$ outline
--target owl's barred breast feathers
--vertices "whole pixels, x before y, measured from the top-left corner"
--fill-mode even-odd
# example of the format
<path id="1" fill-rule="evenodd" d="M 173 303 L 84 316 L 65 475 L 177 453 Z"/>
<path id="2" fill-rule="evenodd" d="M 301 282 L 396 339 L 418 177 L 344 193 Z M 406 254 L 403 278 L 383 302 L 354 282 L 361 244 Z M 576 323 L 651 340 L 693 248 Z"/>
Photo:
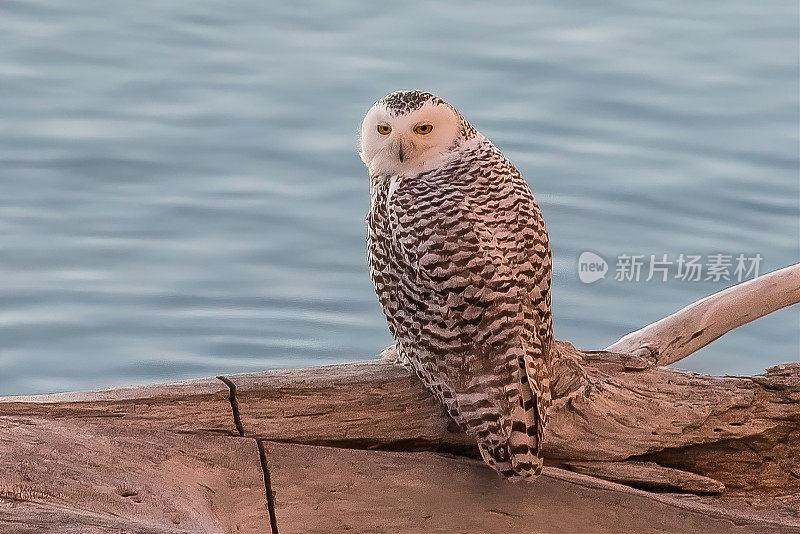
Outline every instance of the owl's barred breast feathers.
<path id="1" fill-rule="evenodd" d="M 399 350 L 461 428 L 476 439 L 483 459 L 507 477 L 531 477 L 540 474 L 542 442 L 550 399 L 550 351 L 552 336 L 550 305 L 550 249 L 543 219 L 529 188 L 519 172 L 492 143 L 473 128 L 453 107 L 431 93 L 401 90 L 378 101 L 363 120 L 361 154 L 370 171 L 371 206 L 368 216 L 368 254 L 371 278 Z"/>

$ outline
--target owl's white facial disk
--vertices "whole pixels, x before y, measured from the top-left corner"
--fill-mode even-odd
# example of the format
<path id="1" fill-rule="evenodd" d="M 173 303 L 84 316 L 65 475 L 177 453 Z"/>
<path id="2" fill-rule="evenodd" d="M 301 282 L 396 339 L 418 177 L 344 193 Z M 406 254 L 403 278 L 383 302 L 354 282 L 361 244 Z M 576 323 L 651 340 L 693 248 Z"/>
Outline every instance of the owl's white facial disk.
<path id="1" fill-rule="evenodd" d="M 459 136 L 460 128 L 460 119 L 449 105 L 427 102 L 419 109 L 400 115 L 395 115 L 379 102 L 368 111 L 362 123 L 360 138 L 360 156 L 372 176 L 381 174 L 411 176 L 435 167 L 448 155 Z M 433 126 L 429 133 L 419 133 L 426 131 L 425 125 Z"/>

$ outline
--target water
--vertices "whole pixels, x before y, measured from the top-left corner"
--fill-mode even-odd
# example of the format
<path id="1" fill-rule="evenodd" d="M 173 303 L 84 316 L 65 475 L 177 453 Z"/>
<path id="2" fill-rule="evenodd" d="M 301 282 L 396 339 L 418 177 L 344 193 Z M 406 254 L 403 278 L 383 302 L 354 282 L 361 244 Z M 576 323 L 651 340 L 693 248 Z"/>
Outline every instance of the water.
<path id="1" fill-rule="evenodd" d="M 796 2 L 614 2 L 552 2 L 548 5 L 404 2 L 395 6 L 350 2 L 324 3 L 100 1 L 13 1 L 0 6 L 0 394 L 59 391 L 368 359 L 391 341 L 367 276 L 364 247 L 367 179 L 354 148 L 359 119 L 375 99 L 396 88 L 421 88 L 437 92 L 455 105 L 512 159 L 531 183 L 548 222 L 555 258 L 553 299 L 557 337 L 585 348 L 598 348 L 709 293 L 723 289 L 731 282 L 615 282 L 612 275 L 590 286 L 578 282 L 575 259 L 582 250 L 593 250 L 613 263 L 619 254 L 762 254 L 761 272 L 798 262 L 798 7 Z M 798 360 L 800 322 L 796 308 L 778 312 L 726 336 L 678 365 L 695 371 L 750 374 L 778 362 Z"/>

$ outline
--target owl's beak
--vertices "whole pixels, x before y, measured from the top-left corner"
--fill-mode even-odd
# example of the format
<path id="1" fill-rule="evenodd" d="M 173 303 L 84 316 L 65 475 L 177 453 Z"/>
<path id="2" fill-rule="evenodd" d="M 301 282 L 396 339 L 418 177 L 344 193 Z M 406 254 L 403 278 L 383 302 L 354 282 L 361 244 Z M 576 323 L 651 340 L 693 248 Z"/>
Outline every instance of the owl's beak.
<path id="1" fill-rule="evenodd" d="M 413 145 L 405 140 L 401 138 L 397 144 L 397 155 L 400 162 L 404 162 L 409 156 L 413 149 Z"/>

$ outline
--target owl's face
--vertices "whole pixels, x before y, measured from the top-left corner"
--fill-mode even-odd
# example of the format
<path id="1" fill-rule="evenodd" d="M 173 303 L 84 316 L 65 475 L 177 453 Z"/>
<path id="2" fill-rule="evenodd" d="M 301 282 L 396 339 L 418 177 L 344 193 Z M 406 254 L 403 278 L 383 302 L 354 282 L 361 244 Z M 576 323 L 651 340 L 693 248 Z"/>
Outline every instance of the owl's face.
<path id="1" fill-rule="evenodd" d="M 434 95 L 417 91 L 397 91 L 378 101 L 367 113 L 362 123 L 360 138 L 360 155 L 371 175 L 413 175 L 438 165 L 457 143 L 462 129 L 461 118 L 450 105 Z"/>

